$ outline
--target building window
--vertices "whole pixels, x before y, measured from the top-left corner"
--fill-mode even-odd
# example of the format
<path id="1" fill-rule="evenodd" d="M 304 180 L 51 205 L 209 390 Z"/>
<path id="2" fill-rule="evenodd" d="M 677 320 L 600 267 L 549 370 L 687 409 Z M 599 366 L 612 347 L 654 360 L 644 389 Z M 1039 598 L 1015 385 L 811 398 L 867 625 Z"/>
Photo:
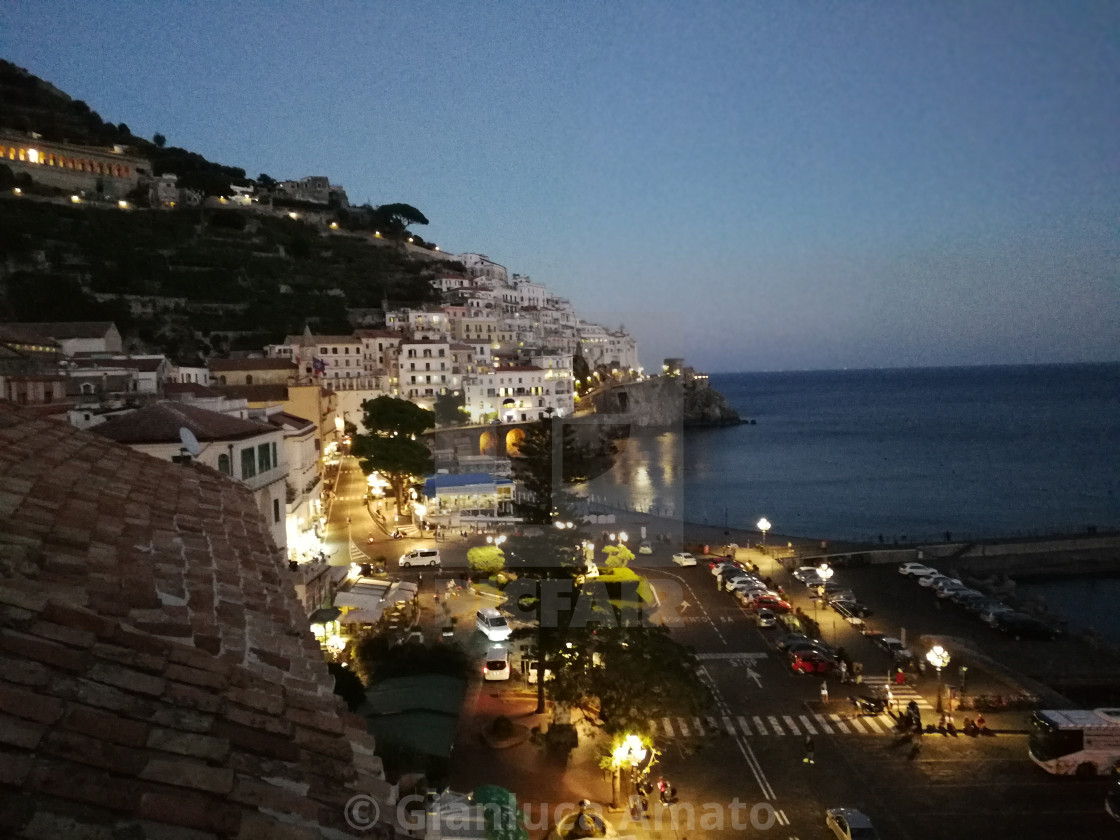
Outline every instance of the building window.
<path id="1" fill-rule="evenodd" d="M 231 464 L 229 454 L 220 454 L 218 458 L 218 468 L 219 472 L 225 475 L 231 475 Z"/>
<path id="2" fill-rule="evenodd" d="M 247 479 L 256 476 L 256 468 L 255 451 L 253 447 L 248 447 L 241 450 L 240 456 L 241 458 L 241 479 Z"/>
<path id="3" fill-rule="evenodd" d="M 248 385 L 252 385 L 253 383 L 253 377 L 251 374 L 247 374 L 245 378 L 245 384 Z"/>
<path id="4" fill-rule="evenodd" d="M 264 473 L 272 469 L 271 451 L 268 442 L 257 446 L 258 456 L 257 460 L 260 472 Z"/>
<path id="5" fill-rule="evenodd" d="M 273 499 L 273 515 L 274 523 L 280 523 L 280 514 L 279 499 Z"/>

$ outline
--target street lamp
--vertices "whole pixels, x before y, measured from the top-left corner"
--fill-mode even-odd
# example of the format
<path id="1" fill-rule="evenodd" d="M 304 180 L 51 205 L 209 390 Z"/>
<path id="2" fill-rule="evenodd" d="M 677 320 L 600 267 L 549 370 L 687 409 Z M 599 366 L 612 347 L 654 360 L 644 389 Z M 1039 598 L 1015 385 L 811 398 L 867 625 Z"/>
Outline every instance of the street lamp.
<path id="1" fill-rule="evenodd" d="M 938 678 L 937 707 L 936 711 L 940 714 L 943 710 L 942 691 L 941 670 L 950 663 L 950 655 L 941 645 L 936 645 L 926 653 L 927 660 L 936 670 Z"/>
<path id="2" fill-rule="evenodd" d="M 833 575 L 833 571 L 826 563 L 822 563 L 815 571 L 822 582 L 817 586 L 818 594 L 818 598 L 814 600 L 814 620 L 817 624 L 818 630 L 820 629 L 818 614 L 820 601 L 824 598 L 826 584 Z"/>
<path id="3" fill-rule="evenodd" d="M 624 765 L 629 765 L 632 769 L 641 765 L 650 753 L 638 735 L 629 734 L 621 738 L 611 753 L 610 760 L 612 771 L 612 809 L 620 809 L 619 799 L 621 790 L 621 770 Z"/>
<path id="4" fill-rule="evenodd" d="M 761 531 L 763 536 L 762 545 L 765 546 L 766 542 L 766 533 L 771 527 L 771 523 L 767 518 L 763 517 L 758 520 L 757 525 L 758 529 Z"/>

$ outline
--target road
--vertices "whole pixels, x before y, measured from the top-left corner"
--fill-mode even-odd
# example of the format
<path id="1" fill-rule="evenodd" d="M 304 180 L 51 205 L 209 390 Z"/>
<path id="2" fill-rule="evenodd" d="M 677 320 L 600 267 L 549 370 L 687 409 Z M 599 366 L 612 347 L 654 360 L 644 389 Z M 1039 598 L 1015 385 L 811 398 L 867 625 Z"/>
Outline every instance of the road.
<path id="1" fill-rule="evenodd" d="M 819 678 L 792 674 L 772 643 L 781 630 L 761 630 L 730 594 L 718 591 L 706 563 L 681 569 L 670 562 L 670 548 L 658 544 L 654 556 L 639 555 L 631 565 L 650 579 L 663 602 L 659 615 L 671 625 L 674 637 L 695 649 L 702 663 L 701 678 L 710 685 L 717 704 L 709 716 L 651 721 L 651 731 L 661 755 L 661 769 L 678 789 L 679 803 L 663 813 L 655 802 L 653 817 L 663 817 L 662 827 L 647 833 L 651 840 L 699 840 L 743 835 L 731 820 L 753 814 L 757 821 L 748 831 L 765 830 L 768 838 L 827 838 L 823 815 L 828 807 L 853 806 L 872 816 L 883 837 L 911 840 L 956 840 L 983 836 L 1084 840 L 1116 835 L 1115 825 L 1103 811 L 1104 782 L 1050 777 L 1029 762 L 1022 733 L 979 739 L 926 735 L 917 754 L 893 732 L 887 715 L 849 719 L 846 689 L 830 684 L 831 704 L 822 707 Z M 353 458 L 343 462 L 329 516 L 331 563 L 363 562 L 384 555 L 394 577 L 432 580 L 432 596 L 442 584 L 427 570 L 397 568 L 395 558 L 414 547 L 439 545 L 445 577 L 466 568 L 466 550 L 483 539 L 391 539 L 369 513 L 364 502 L 364 479 Z M 950 611 L 935 609 L 927 593 L 889 568 L 839 570 L 836 576 L 877 612 L 872 622 L 897 635 L 905 621 L 911 640 L 919 633 L 945 632 L 982 638 L 987 629 Z M 525 802 L 587 796 L 604 802 L 610 793 L 590 755 L 581 767 L 525 769 L 466 742 L 459 749 L 458 779 L 476 778 L 481 765 L 486 779 L 511 786 Z M 516 679 L 507 684 L 488 683 L 473 691 L 462 725 L 471 731 L 499 709 L 533 709 L 532 689 Z M 829 613 L 820 620 L 825 637 L 864 663 L 868 679 L 886 680 L 892 664 L 860 634 Z M 455 638 L 479 655 L 487 645 L 473 629 L 472 610 L 494 602 L 470 596 L 454 603 L 460 620 Z M 760 554 L 740 549 L 739 556 L 759 563 L 811 615 L 814 610 L 803 589 L 777 564 Z M 422 593 L 426 621 L 434 623 L 441 611 Z M 804 763 L 806 734 L 814 739 L 815 764 Z M 929 685 L 917 697 L 932 718 Z M 641 831 L 632 824 L 623 834 Z"/>
<path id="2" fill-rule="evenodd" d="M 760 630 L 729 593 L 719 592 L 707 566 L 679 569 L 640 556 L 638 570 L 685 592 L 686 606 L 673 635 L 696 649 L 716 699 L 716 715 L 700 719 L 676 719 L 653 722 L 656 741 L 664 748 L 663 769 L 698 816 L 706 802 L 742 801 L 772 806 L 777 819 L 768 835 L 803 839 L 830 836 L 822 821 L 826 807 L 856 807 L 871 816 L 884 837 L 932 840 L 995 836 L 1031 838 L 1098 838 L 1116 834 L 1116 826 L 1103 811 L 1104 782 L 1049 777 L 1027 759 L 1025 734 L 975 738 L 925 735 L 919 752 L 911 758 L 912 744 L 892 732 L 889 716 L 851 718 L 845 692 L 833 683 L 829 707 L 821 707 L 820 678 L 792 674 L 771 643 L 780 630 Z M 839 570 L 836 575 L 874 608 L 881 597 L 890 614 L 910 621 L 923 632 L 927 609 L 962 634 L 987 629 L 958 615 L 933 609 L 928 594 L 890 569 Z M 842 620 L 833 623 L 830 612 L 821 621 L 826 638 L 864 662 L 868 679 L 884 681 L 891 666 L 886 656 Z M 807 594 L 789 575 L 760 555 L 752 558 L 787 588 L 796 604 L 813 614 Z M 925 708 L 927 721 L 933 716 L 931 686 L 923 694 L 896 688 L 902 700 L 914 695 Z M 734 830 L 705 830 L 699 825 L 687 829 L 688 838 L 733 836 Z M 804 736 L 814 738 L 815 764 L 805 764 Z"/>

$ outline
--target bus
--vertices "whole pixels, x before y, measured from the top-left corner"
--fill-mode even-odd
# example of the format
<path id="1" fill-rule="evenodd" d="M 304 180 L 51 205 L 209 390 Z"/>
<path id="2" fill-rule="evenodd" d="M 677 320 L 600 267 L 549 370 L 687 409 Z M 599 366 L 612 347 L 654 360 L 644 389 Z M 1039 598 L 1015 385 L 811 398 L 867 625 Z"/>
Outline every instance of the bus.
<path id="1" fill-rule="evenodd" d="M 1030 758 L 1047 772 L 1057 775 L 1092 776 L 1110 774 L 1120 771 L 1120 709 L 1097 709 L 1093 710 L 1053 710 L 1037 711 L 1032 714 L 1028 747 Z"/>

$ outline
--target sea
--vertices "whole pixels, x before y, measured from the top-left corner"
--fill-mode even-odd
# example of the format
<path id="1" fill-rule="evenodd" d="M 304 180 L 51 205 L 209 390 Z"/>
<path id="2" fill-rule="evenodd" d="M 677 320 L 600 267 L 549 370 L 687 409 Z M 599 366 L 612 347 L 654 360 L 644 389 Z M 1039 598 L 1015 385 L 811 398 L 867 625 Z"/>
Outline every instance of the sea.
<path id="1" fill-rule="evenodd" d="M 713 374 L 709 381 L 748 422 L 734 427 L 680 430 L 632 431 L 613 467 L 580 489 L 602 504 L 684 518 L 689 522 L 752 530 L 763 517 L 770 523 L 769 540 L 788 536 L 888 544 L 1116 531 L 1120 525 L 1120 363 Z"/>

